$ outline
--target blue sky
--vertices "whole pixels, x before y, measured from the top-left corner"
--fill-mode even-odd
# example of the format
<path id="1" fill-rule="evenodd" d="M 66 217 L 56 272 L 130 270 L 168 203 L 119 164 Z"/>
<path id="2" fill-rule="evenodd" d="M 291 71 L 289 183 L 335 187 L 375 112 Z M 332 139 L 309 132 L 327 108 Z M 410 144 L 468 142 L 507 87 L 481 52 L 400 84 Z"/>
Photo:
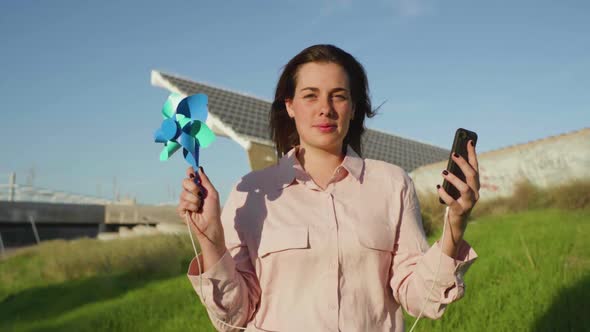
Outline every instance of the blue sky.
<path id="1" fill-rule="evenodd" d="M 590 1 L 439 1 L 432 0 L 332 1 L 97 1 L 22 1 L 0 1 L 0 94 L 2 118 L 0 124 L 0 183 L 7 183 L 8 172 L 17 172 L 17 182 L 23 184 L 32 167 L 35 171 L 35 186 L 112 198 L 114 177 L 122 195 L 135 196 L 141 204 L 176 200 L 187 165 L 179 154 L 166 164 L 158 161 L 160 146 L 152 142 L 153 131 L 160 125 L 160 109 L 168 93 L 150 85 L 150 70 L 156 69 L 270 100 L 282 66 L 303 48 L 318 43 L 332 43 L 352 53 L 367 69 L 374 106 L 385 102 L 378 116 L 368 121 L 366 126 L 450 149 L 455 128 L 465 127 L 479 133 L 478 153 L 587 127 L 590 119 L 590 19 Z M 202 164 L 224 199 L 234 183 L 249 170 L 246 153 L 235 143 L 222 137 L 209 149 L 202 151 Z"/>

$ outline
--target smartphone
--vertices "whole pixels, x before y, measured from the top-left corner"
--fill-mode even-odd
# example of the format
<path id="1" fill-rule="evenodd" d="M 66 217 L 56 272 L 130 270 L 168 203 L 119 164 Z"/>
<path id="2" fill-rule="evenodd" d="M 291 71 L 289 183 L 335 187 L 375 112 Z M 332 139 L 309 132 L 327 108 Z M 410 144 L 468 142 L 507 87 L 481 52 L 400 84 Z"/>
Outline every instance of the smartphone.
<path id="1" fill-rule="evenodd" d="M 477 142 L 477 135 L 475 132 L 462 128 L 458 128 L 456 131 L 451 151 L 448 159 L 447 170 L 452 173 L 464 182 L 466 181 L 466 177 L 458 165 L 454 161 L 452 158 L 452 152 L 456 153 L 461 156 L 466 160 L 468 160 L 467 144 L 469 140 L 473 140 L 475 146 Z M 457 188 L 445 179 L 442 186 L 447 193 L 455 199 L 460 198 L 460 193 Z M 439 198 L 440 203 L 447 204 L 440 197 Z"/>

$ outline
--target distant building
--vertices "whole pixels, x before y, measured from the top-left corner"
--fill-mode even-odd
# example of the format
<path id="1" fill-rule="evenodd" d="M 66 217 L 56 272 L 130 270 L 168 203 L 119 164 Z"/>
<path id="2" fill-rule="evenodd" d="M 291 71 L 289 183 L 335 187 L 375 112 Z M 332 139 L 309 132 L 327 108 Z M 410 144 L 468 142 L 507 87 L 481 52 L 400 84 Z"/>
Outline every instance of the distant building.
<path id="1" fill-rule="evenodd" d="M 206 124 L 218 135 L 227 137 L 235 141 L 247 152 L 251 170 L 261 169 L 276 163 L 276 152 L 270 136 L 269 123 L 269 114 L 271 107 L 271 102 L 254 97 L 182 78 L 176 76 L 153 70 L 151 74 L 151 81 L 152 85 L 185 95 L 204 93 L 209 96 L 209 117 Z M 409 172 L 421 166 L 447 159 L 450 151 L 433 145 L 374 130 L 368 129 L 363 136 L 363 157 L 385 161 L 399 166 Z"/>
<path id="2" fill-rule="evenodd" d="M 534 185 L 541 187 L 548 187 L 565 183 L 575 180 L 590 180 L 590 128 L 584 128 L 579 130 L 537 140 L 522 144 L 518 144 L 478 154 L 481 187 L 480 189 L 481 201 L 502 196 L 510 196 L 513 192 L 515 184 L 522 180 L 528 180 Z M 435 193 L 434 189 L 437 183 L 441 183 L 442 178 L 440 172 L 447 167 L 447 160 L 420 167 L 412 171 L 411 175 L 418 191 L 423 193 L 430 192 Z"/>

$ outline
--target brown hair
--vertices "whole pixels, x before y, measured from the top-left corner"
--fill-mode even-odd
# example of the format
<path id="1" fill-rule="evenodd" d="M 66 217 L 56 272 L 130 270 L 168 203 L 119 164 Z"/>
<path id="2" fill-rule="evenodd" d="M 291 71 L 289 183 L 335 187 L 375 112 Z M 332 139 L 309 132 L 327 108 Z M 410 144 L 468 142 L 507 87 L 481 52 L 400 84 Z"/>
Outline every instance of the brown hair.
<path id="1" fill-rule="evenodd" d="M 296 129 L 295 122 L 288 115 L 286 111 L 285 100 L 294 98 L 298 68 L 304 64 L 310 62 L 333 63 L 340 65 L 347 73 L 349 80 L 354 116 L 343 142 L 343 153 L 347 152 L 345 146 L 349 145 L 362 157 L 361 137 L 365 130 L 364 125 L 365 117 L 373 117 L 377 113 L 371 107 L 367 77 L 363 66 L 351 55 L 338 47 L 331 45 L 320 44 L 308 47 L 291 59 L 284 68 L 276 87 L 275 95 L 270 114 L 270 126 L 271 136 L 275 144 L 278 160 L 299 142 L 299 135 Z"/>

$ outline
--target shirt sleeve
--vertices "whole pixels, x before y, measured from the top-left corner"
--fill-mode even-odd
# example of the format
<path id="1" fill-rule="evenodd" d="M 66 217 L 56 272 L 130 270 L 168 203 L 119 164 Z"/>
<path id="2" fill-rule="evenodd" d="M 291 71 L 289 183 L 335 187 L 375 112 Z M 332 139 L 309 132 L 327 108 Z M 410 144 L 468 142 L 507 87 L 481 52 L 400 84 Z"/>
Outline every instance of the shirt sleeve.
<path id="1" fill-rule="evenodd" d="M 430 247 L 429 246 L 424 233 L 419 204 L 413 182 L 407 175 L 400 221 L 398 225 L 398 234 L 395 245 L 390 284 L 395 298 L 410 315 L 418 317 L 425 300 L 426 302 L 423 315 L 432 319 L 441 318 L 448 304 L 458 300 L 464 296 L 465 288 L 463 277 L 477 257 L 476 253 L 465 240 L 460 243 L 457 257 L 454 259 L 443 253 L 438 241 Z"/>
<path id="2" fill-rule="evenodd" d="M 227 250 L 220 260 L 203 273 L 199 274 L 197 258 L 203 267 L 202 253 L 191 261 L 187 275 L 195 291 L 206 308 L 212 323 L 218 331 L 239 331 L 218 321 L 218 319 L 227 324 L 245 327 L 254 316 L 260 297 L 261 292 L 258 279 L 252 263 L 246 241 L 236 228 L 239 204 L 238 194 L 234 188 L 230 194 L 224 207 L 221 216 L 226 242 Z"/>

